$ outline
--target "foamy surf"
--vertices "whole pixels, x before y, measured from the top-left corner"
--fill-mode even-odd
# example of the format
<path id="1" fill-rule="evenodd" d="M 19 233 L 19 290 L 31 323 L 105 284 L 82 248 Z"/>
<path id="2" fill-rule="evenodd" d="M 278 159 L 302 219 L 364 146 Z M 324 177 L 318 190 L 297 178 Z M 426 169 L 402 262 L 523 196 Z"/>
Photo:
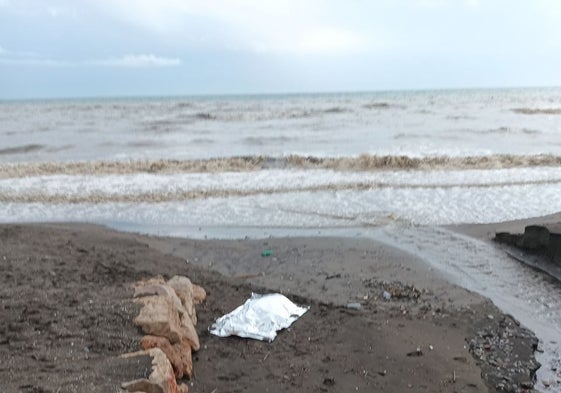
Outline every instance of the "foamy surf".
<path id="1" fill-rule="evenodd" d="M 183 223 L 187 225 L 308 226 L 311 221 L 320 226 L 370 226 L 388 222 L 388 218 L 420 225 L 441 225 L 461 223 L 502 221 L 550 214 L 561 210 L 561 199 L 557 197 L 561 181 L 561 171 L 556 167 L 519 168 L 484 170 L 435 170 L 351 172 L 315 169 L 311 170 L 270 169 L 253 172 L 223 172 L 168 174 L 59 175 L 20 177 L 0 179 L 0 202 L 5 206 L 3 220 L 31 218 L 40 209 L 45 210 L 44 220 L 105 220 L 126 209 L 129 221 L 141 223 Z M 77 213 L 70 205 L 88 206 L 87 214 Z M 157 221 L 153 221 L 152 211 L 156 212 Z M 28 212 L 25 206 L 35 206 Z"/>
<path id="2" fill-rule="evenodd" d="M 0 164 L 0 178 L 12 178 L 60 174 L 73 175 L 152 173 L 188 173 L 245 172 L 265 170 L 273 168 L 288 169 L 326 169 L 336 171 L 420 170 L 496 169 L 507 168 L 561 166 L 561 156 L 544 154 L 528 155 L 497 154 L 477 156 L 424 156 L 420 157 L 403 155 L 375 155 L 365 154 L 349 157 L 326 157 L 306 156 L 293 154 L 285 156 L 268 156 L 262 155 L 181 160 L 171 159 L 102 161 L 54 162 L 20 163 Z"/>
<path id="3" fill-rule="evenodd" d="M 285 169 L 263 169 L 258 171 L 190 173 L 163 173 L 103 174 L 45 175 L 0 179 L 0 202 L 57 204 L 72 203 L 149 203 L 178 202 L 199 199 L 224 198 L 247 198 L 259 196 L 272 196 L 281 199 L 288 194 L 339 193 L 365 193 L 387 195 L 434 194 L 434 201 L 438 201 L 441 191 L 447 191 L 454 196 L 459 189 L 468 194 L 478 194 L 486 192 L 490 195 L 510 189 L 531 187 L 542 191 L 557 187 L 561 182 L 561 172 L 555 167 L 534 167 L 486 170 L 434 170 L 394 171 L 382 170 L 358 172 L 354 171 L 339 171 L 320 169 L 303 170 Z"/>

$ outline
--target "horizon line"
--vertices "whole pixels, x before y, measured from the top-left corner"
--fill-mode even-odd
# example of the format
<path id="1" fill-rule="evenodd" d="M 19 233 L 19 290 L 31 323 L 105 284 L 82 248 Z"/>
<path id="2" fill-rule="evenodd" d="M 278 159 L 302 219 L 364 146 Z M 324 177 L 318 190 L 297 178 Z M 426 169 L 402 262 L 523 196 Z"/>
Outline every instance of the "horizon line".
<path id="1" fill-rule="evenodd" d="M 413 93 L 432 92 L 430 91 L 438 92 L 500 90 L 506 91 L 511 90 L 552 89 L 556 89 L 561 88 L 561 85 L 551 85 L 547 86 L 531 85 L 523 86 L 497 86 L 475 87 L 449 87 L 415 88 L 377 89 L 353 90 L 311 91 L 273 91 L 267 92 L 263 91 L 253 92 L 238 92 L 179 94 L 125 94 L 107 95 L 103 94 L 97 95 L 59 96 L 38 96 L 4 98 L 0 96 L 0 102 L 45 101 L 95 100 L 120 99 L 118 100 L 135 99 L 159 99 L 192 98 L 198 99 L 228 97 L 232 98 L 253 97 L 298 96 L 310 96 L 375 94 L 409 92 Z"/>

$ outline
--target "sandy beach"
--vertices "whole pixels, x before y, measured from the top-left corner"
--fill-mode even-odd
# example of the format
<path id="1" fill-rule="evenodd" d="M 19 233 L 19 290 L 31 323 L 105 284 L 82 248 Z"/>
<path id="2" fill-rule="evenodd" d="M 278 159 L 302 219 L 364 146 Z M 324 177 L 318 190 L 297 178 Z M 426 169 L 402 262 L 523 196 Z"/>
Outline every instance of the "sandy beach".
<path id="1" fill-rule="evenodd" d="M 191 392 L 318 392 L 367 391 L 400 392 L 408 391 L 449 392 L 522 391 L 530 387 L 537 364 L 533 355 L 538 342 L 532 334 L 484 298 L 447 282 L 439 274 L 411 255 L 367 239 L 335 238 L 301 238 L 254 240 L 195 240 L 153 237 L 118 232 L 99 226 L 84 224 L 4 224 L 0 226 L 0 264 L 2 269 L 0 296 L 0 378 L 4 392 L 119 392 L 121 383 L 147 375 L 147 362 L 118 359 L 119 354 L 138 350 L 141 333 L 131 322 L 139 310 L 131 301 L 133 281 L 160 274 L 166 277 L 185 274 L 208 291 L 207 301 L 197 309 L 201 350 L 193 355 L 195 378 L 187 383 Z M 310 311 L 271 343 L 235 338 L 218 338 L 207 333 L 212 321 L 243 303 L 253 293 L 281 292 L 297 303 L 311 306 Z M 385 290 L 396 294 L 388 301 L 381 296 Z M 264 249 L 274 252 L 268 258 L 260 255 Z M 360 309 L 346 307 L 350 303 L 360 303 Z"/>

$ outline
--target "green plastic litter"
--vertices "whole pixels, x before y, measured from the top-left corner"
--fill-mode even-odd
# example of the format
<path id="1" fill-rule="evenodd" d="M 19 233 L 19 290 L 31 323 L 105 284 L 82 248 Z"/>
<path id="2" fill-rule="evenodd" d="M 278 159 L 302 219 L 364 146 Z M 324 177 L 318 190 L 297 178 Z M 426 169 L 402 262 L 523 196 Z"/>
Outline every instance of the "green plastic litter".
<path id="1" fill-rule="evenodd" d="M 264 250 L 261 254 L 262 257 L 268 257 L 273 255 L 273 251 L 271 250 Z"/>

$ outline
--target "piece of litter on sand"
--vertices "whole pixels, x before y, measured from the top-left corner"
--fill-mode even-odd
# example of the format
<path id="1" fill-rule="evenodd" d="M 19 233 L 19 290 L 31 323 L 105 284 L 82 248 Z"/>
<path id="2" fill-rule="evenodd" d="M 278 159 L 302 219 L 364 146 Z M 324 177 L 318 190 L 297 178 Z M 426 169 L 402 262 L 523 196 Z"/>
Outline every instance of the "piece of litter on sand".
<path id="1" fill-rule="evenodd" d="M 384 291 L 383 294 L 383 298 L 387 301 L 389 301 L 391 298 L 392 297 L 390 293 L 386 291 Z"/>
<path id="2" fill-rule="evenodd" d="M 348 309 L 360 310 L 362 307 L 361 303 L 356 302 L 354 303 L 349 303 L 344 306 Z"/>
<path id="3" fill-rule="evenodd" d="M 277 335 L 277 331 L 288 327 L 308 310 L 309 307 L 298 306 L 283 295 L 278 293 L 262 295 L 253 293 L 249 299 L 242 305 L 237 308 L 230 313 L 218 318 L 214 324 L 209 328 L 210 333 L 222 337 L 227 337 L 232 335 L 259 340 L 272 342 Z"/>
<path id="4" fill-rule="evenodd" d="M 414 356 L 423 356 L 423 353 L 420 347 L 417 347 L 415 351 L 407 353 L 408 358 L 409 357 Z"/>
<path id="5" fill-rule="evenodd" d="M 268 257 L 273 255 L 273 251 L 268 249 L 267 250 L 263 250 L 261 254 L 262 257 Z"/>

